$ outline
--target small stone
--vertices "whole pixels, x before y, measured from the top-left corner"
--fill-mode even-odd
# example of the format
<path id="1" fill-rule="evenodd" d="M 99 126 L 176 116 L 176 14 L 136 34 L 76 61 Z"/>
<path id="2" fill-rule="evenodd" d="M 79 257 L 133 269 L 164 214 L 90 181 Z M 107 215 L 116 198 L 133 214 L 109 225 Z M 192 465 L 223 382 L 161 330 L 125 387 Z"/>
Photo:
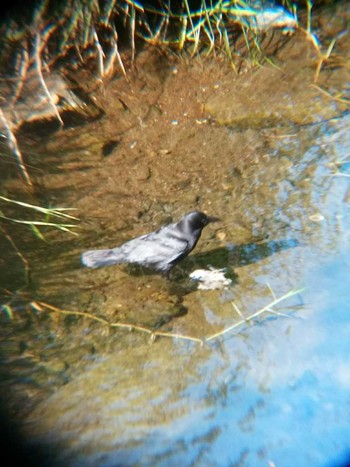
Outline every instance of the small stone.
<path id="1" fill-rule="evenodd" d="M 149 167 L 147 166 L 139 166 L 136 172 L 136 179 L 140 181 L 144 181 L 148 180 L 151 176 L 151 171 Z"/>
<path id="2" fill-rule="evenodd" d="M 158 152 L 159 156 L 163 156 L 167 155 L 171 153 L 171 150 L 169 149 L 160 149 Z"/>
<path id="3" fill-rule="evenodd" d="M 209 120 L 207 119 L 209 118 L 199 118 L 201 119 L 197 119 L 195 120 L 198 125 L 200 125 L 207 124 Z"/>
<path id="4" fill-rule="evenodd" d="M 226 237 L 226 233 L 221 231 L 220 231 L 215 234 L 216 238 L 220 241 L 223 241 Z"/>
<path id="5" fill-rule="evenodd" d="M 309 218 L 312 222 L 321 222 L 325 219 L 323 215 L 319 213 L 315 213 L 317 214 L 310 215 Z"/>
<path id="6" fill-rule="evenodd" d="M 153 149 L 146 149 L 145 151 L 145 155 L 150 158 L 152 158 L 156 157 L 157 154 L 155 150 Z"/>

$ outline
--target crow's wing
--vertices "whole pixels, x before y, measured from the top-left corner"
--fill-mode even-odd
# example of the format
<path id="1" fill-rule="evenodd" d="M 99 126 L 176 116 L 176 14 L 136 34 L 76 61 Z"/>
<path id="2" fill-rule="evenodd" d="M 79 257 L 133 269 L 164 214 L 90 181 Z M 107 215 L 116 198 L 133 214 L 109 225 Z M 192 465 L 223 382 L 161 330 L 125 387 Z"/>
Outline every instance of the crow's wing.
<path id="1" fill-rule="evenodd" d="M 158 231 L 131 240 L 120 247 L 128 262 L 135 263 L 163 270 L 167 269 L 178 260 L 185 256 L 191 250 L 189 242 L 186 238 L 171 225 L 163 228 Z"/>

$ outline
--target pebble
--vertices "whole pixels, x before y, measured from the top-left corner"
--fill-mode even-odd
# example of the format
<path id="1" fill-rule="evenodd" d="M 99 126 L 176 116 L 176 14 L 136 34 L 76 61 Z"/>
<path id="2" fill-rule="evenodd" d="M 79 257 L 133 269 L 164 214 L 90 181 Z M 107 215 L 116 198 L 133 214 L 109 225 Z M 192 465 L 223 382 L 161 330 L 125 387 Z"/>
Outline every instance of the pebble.
<path id="1" fill-rule="evenodd" d="M 147 166 L 139 166 L 137 170 L 135 175 L 137 180 L 142 181 L 148 180 L 151 176 L 151 171 L 149 167 Z"/>
<path id="2" fill-rule="evenodd" d="M 322 222 L 325 218 L 322 214 L 318 213 L 312 215 L 310 215 L 309 218 L 312 222 Z"/>
<path id="3" fill-rule="evenodd" d="M 215 234 L 216 238 L 220 241 L 223 241 L 226 237 L 226 233 L 221 231 L 220 231 Z"/>

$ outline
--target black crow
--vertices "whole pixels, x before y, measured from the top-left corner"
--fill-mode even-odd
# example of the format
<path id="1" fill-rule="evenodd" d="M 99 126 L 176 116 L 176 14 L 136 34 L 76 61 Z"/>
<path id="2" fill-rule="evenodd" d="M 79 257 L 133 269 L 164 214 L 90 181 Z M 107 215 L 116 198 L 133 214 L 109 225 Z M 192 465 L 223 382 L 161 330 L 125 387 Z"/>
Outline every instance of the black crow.
<path id="1" fill-rule="evenodd" d="M 94 268 L 98 267 L 124 263 L 137 264 L 145 267 L 150 268 L 167 276 L 174 265 L 187 256 L 195 247 L 200 237 L 203 228 L 211 222 L 220 220 L 215 217 L 211 217 L 199 211 L 194 211 L 187 214 L 178 222 L 165 226 L 154 232 L 133 239 L 113 249 L 97 250 L 93 250 L 84 252 L 81 257 L 83 265 Z"/>

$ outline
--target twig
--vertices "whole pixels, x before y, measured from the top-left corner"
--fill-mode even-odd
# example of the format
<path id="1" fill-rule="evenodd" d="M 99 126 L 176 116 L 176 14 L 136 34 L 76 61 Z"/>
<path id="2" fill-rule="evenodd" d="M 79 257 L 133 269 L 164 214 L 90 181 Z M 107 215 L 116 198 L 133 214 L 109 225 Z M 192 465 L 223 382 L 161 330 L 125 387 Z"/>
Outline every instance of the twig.
<path id="1" fill-rule="evenodd" d="M 118 322 L 112 323 L 105 319 L 96 316 L 87 312 L 64 310 L 49 304 L 45 302 L 37 301 L 31 303 L 31 306 L 37 310 L 42 311 L 46 308 L 46 309 L 67 315 L 73 315 L 85 317 L 99 322 L 109 327 L 118 328 L 122 328 L 130 330 L 134 330 L 149 334 L 152 342 L 157 337 L 169 337 L 169 338 L 186 340 L 196 342 L 202 344 L 209 342 L 227 333 L 267 311 L 277 314 L 279 313 L 271 309 L 275 305 L 288 298 L 300 293 L 305 289 L 296 289 L 298 290 L 293 290 L 278 298 L 261 309 L 246 318 L 243 318 L 239 321 L 225 329 L 209 336 L 204 339 L 182 334 L 154 330 L 143 326 L 127 323 Z"/>
<path id="2" fill-rule="evenodd" d="M 101 19 L 100 17 L 101 23 L 105 26 L 110 25 L 111 22 L 110 19 L 111 16 L 115 7 L 116 1 L 117 0 L 109 0 L 109 4 L 108 6 L 108 2 L 105 1 L 103 7 L 104 5 L 105 11 L 102 13 L 101 11 Z"/>
<path id="3" fill-rule="evenodd" d="M 129 330 L 134 330 L 142 332 L 149 334 L 153 337 L 160 336 L 189 340 L 201 343 L 204 341 L 201 339 L 190 336 L 159 331 L 154 330 L 146 327 L 129 323 L 125 323 L 119 322 L 111 323 L 107 320 L 103 318 L 98 317 L 90 313 L 77 311 L 64 310 L 49 304 L 45 302 L 37 301 L 31 302 L 31 306 L 37 310 L 41 311 L 45 308 L 62 314 L 69 315 L 86 317 L 93 320 L 97 321 L 109 327 L 120 328 L 125 328 Z"/>
<path id="4" fill-rule="evenodd" d="M 336 40 L 337 39 L 333 39 L 330 44 L 326 52 L 324 53 L 323 54 L 320 50 L 319 53 L 319 57 L 315 73 L 314 78 L 314 82 L 315 84 L 318 80 L 320 72 L 324 62 L 325 62 L 330 59 L 329 58 L 335 44 Z"/>
<path id="5" fill-rule="evenodd" d="M 329 98 L 339 102 L 344 103 L 349 105 L 350 104 L 350 100 L 349 99 L 345 99 L 334 96 L 330 93 L 319 86 L 315 84 L 310 85 L 325 95 Z"/>
<path id="6" fill-rule="evenodd" d="M 30 178 L 23 161 L 23 157 L 17 143 L 17 140 L 9 125 L 7 120 L 3 113 L 0 107 L 0 119 L 6 131 L 6 136 L 8 141 L 8 145 L 10 149 L 16 158 L 23 178 L 30 187 L 34 186 L 33 185 Z"/>
<path id="7" fill-rule="evenodd" d="M 235 303 L 236 302 L 232 302 L 232 305 L 239 316 L 243 321 L 245 319 L 242 313 L 238 307 Z"/>
<path id="8" fill-rule="evenodd" d="M 26 48 L 24 48 L 22 53 L 23 55 L 23 59 L 21 60 L 18 74 L 19 76 L 16 87 L 15 92 L 12 98 L 11 99 L 11 106 L 15 105 L 21 94 L 25 81 L 27 73 L 28 70 L 30 65 L 29 56 L 28 52 Z"/>
<path id="9" fill-rule="evenodd" d="M 117 57 L 117 60 L 120 67 L 124 76 L 127 77 L 125 68 L 118 49 L 118 35 L 114 25 L 113 28 L 114 36 L 114 40 L 112 46 L 112 50 L 110 54 L 108 59 L 106 60 L 105 69 L 104 71 L 107 76 L 113 68 L 115 57 Z"/>
<path id="10" fill-rule="evenodd" d="M 268 311 L 272 314 L 278 316 L 290 318 L 291 316 L 285 313 L 279 312 L 270 308 L 268 308 L 267 311 Z M 298 316 L 299 319 L 305 319 L 304 317 L 300 317 Z"/>
<path id="11" fill-rule="evenodd" d="M 349 178 L 350 176 L 350 174 L 343 173 L 337 172 L 338 173 L 330 174 L 331 177 L 333 177 L 337 176 Z"/>
<path id="12" fill-rule="evenodd" d="M 131 56 L 131 60 L 132 64 L 134 64 L 135 58 L 135 42 L 136 14 L 135 8 L 134 4 L 131 5 L 130 22 L 131 42 L 131 47 L 132 51 Z"/>
<path id="13" fill-rule="evenodd" d="M 270 291 L 271 294 L 273 298 L 273 300 L 276 300 L 276 296 L 273 290 L 268 282 L 267 281 L 267 286 Z"/>
<path id="14" fill-rule="evenodd" d="M 93 31 L 94 42 L 97 52 L 97 60 L 100 78 L 100 80 L 102 79 L 105 73 L 104 66 L 104 56 L 105 56 L 101 45 L 99 41 L 98 36 L 96 31 L 93 26 Z"/>
<path id="15" fill-rule="evenodd" d="M 27 260 L 18 248 L 11 236 L 10 236 L 2 226 L 0 226 L 0 230 L 4 233 L 3 234 L 11 244 L 17 255 L 20 259 L 24 266 L 24 272 L 25 284 L 29 286 L 30 278 L 30 268 L 28 260 Z"/>
<path id="16" fill-rule="evenodd" d="M 64 124 L 62 120 L 56 105 L 55 104 L 51 94 L 47 86 L 43 77 L 42 70 L 41 58 L 40 53 L 40 35 L 36 33 L 35 40 L 35 62 L 38 76 L 44 91 L 48 99 L 49 103 L 52 107 L 55 114 L 62 128 Z"/>
<path id="17" fill-rule="evenodd" d="M 208 342 L 229 332 L 247 322 L 253 319 L 267 311 L 271 311 L 269 309 L 284 300 L 288 298 L 297 294 L 301 293 L 304 289 L 299 289 L 290 291 L 286 294 L 281 297 L 276 299 L 271 303 L 270 303 L 261 309 L 244 319 L 243 319 L 228 327 L 223 330 L 209 336 L 205 338 L 205 342 Z"/>
<path id="18" fill-rule="evenodd" d="M 203 339 L 197 338 L 192 336 L 174 333 L 171 333 L 159 331 L 154 331 L 152 334 L 155 336 L 161 336 L 175 338 L 197 342 L 201 344 L 205 343 L 204 342 Z"/>
<path id="19" fill-rule="evenodd" d="M 62 314 L 69 315 L 75 315 L 80 316 L 87 317 L 93 320 L 100 322 L 105 325 L 110 326 L 110 323 L 106 320 L 86 312 L 74 311 L 64 310 L 49 304 L 45 302 L 39 301 L 33 301 L 30 305 L 37 310 L 42 311 L 44 307 L 52 311 L 58 312 Z"/>

